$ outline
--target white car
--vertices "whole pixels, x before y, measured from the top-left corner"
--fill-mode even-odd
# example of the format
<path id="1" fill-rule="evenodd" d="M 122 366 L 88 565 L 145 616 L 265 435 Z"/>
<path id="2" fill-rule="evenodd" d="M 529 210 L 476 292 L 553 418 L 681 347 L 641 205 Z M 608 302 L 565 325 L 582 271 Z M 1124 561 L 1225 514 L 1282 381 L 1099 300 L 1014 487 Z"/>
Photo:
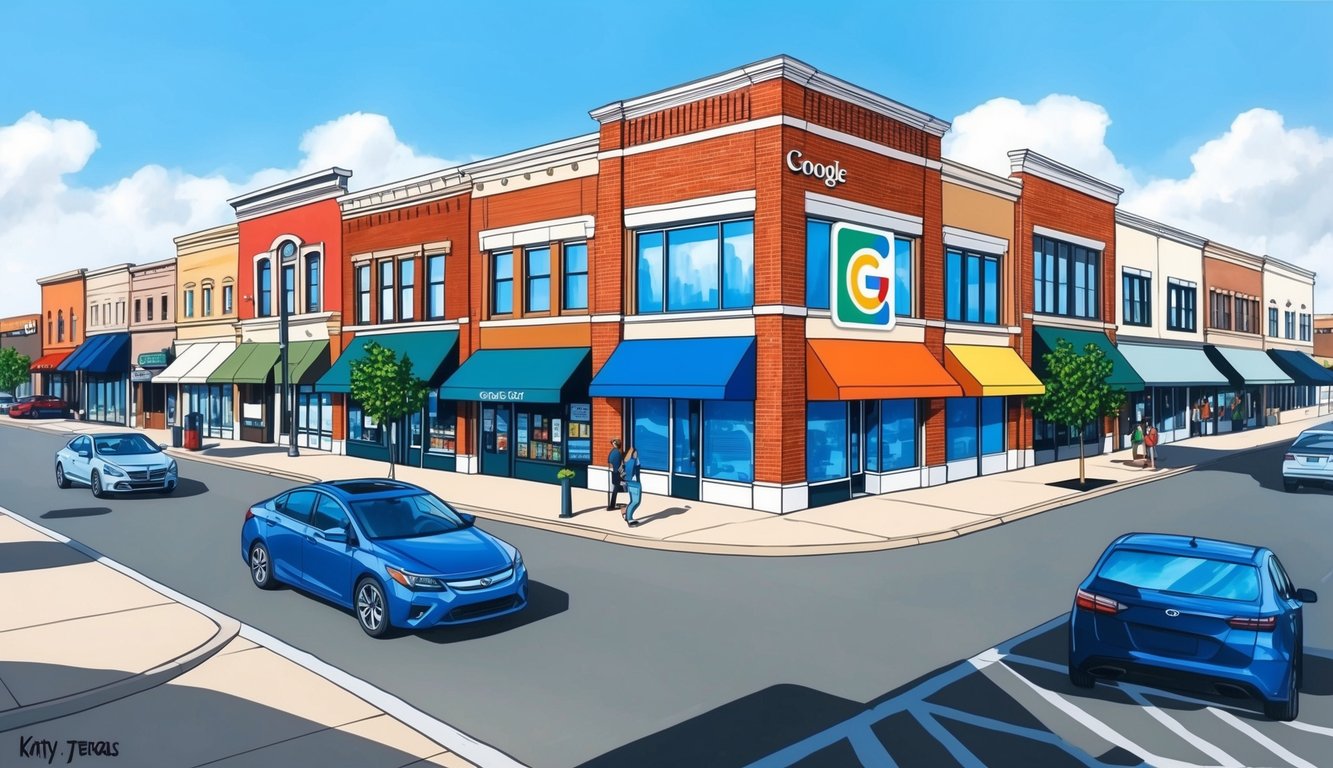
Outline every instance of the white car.
<path id="1" fill-rule="evenodd" d="M 55 454 L 55 476 L 58 487 L 67 489 L 74 482 L 89 485 L 94 496 L 99 498 L 108 493 L 126 493 L 152 491 L 163 494 L 171 494 L 179 484 L 177 462 L 164 453 L 164 446 L 154 444 L 141 434 L 132 432 L 77 435 Z"/>
<path id="2" fill-rule="evenodd" d="M 1284 489 L 1289 492 L 1295 491 L 1300 485 L 1333 485 L 1333 424 L 1307 430 L 1301 433 L 1283 457 L 1282 472 Z"/>
<path id="3" fill-rule="evenodd" d="M 17 401 L 13 394 L 6 392 L 0 392 L 0 413 L 8 413 L 11 406 Z"/>

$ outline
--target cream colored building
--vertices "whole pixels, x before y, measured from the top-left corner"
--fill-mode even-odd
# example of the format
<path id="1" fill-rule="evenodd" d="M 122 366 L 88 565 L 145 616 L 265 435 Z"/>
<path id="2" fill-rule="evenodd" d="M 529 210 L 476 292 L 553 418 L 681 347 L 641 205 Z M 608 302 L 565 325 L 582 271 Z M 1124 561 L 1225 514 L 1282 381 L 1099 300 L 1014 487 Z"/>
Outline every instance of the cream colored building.
<path id="1" fill-rule="evenodd" d="M 1314 272 L 1276 258 L 1265 256 L 1263 260 L 1263 297 L 1262 301 L 1264 346 L 1270 353 L 1295 363 L 1291 356 L 1298 356 L 1301 363 L 1318 366 L 1312 357 L 1314 350 Z M 1270 407 L 1280 411 L 1279 419 L 1283 422 L 1312 417 L 1318 414 L 1322 387 L 1315 385 L 1296 368 L 1288 370 L 1295 381 L 1294 385 L 1274 389 Z"/>
<path id="2" fill-rule="evenodd" d="M 83 394 L 81 417 L 85 420 L 116 424 L 130 424 L 131 408 L 129 350 L 129 334 L 130 264 L 123 263 L 88 271 L 85 275 L 85 298 L 86 340 L 68 361 L 79 380 L 77 387 Z"/>

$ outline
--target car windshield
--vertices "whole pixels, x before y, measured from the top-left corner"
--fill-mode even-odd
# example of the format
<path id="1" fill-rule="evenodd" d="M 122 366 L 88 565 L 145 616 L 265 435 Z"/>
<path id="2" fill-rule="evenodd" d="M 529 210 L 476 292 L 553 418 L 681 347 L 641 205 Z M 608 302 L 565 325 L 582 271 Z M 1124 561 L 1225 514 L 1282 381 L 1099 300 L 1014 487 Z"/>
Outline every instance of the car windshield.
<path id="1" fill-rule="evenodd" d="M 11 395 L 7 394 L 0 394 L 0 403 L 9 403 L 14 402 L 15 398 Z"/>
<path id="2" fill-rule="evenodd" d="M 1333 433 L 1310 433 L 1299 436 L 1292 448 L 1308 451 L 1329 452 L 1333 452 Z"/>
<path id="3" fill-rule="evenodd" d="M 1099 578 L 1109 580 L 1144 589 L 1203 597 L 1252 602 L 1259 597 L 1258 570 L 1251 564 L 1234 563 L 1194 556 L 1177 555 L 1122 549 L 1112 553 L 1098 574 Z"/>
<path id="4" fill-rule="evenodd" d="M 388 539 L 421 537 L 441 534 L 464 528 L 465 524 L 459 514 L 441 500 L 429 493 L 410 495 L 350 502 L 351 509 L 370 539 Z"/>
<path id="5" fill-rule="evenodd" d="M 129 435 L 110 435 L 94 437 L 96 452 L 103 456 L 132 456 L 159 453 L 158 447 L 139 434 Z"/>

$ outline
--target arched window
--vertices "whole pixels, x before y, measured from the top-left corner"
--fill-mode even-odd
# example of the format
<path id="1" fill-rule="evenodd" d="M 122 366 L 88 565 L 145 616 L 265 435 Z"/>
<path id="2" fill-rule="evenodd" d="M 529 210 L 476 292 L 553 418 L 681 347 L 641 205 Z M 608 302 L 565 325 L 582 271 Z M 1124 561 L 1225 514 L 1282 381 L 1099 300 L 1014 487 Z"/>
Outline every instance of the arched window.
<path id="1" fill-rule="evenodd" d="M 57 315 L 57 342 L 64 342 L 65 323 L 63 310 L 58 310 Z"/>
<path id="2" fill-rule="evenodd" d="M 306 297 L 306 311 L 311 313 L 320 311 L 321 296 L 320 291 L 320 252 L 312 252 L 305 255 L 305 271 L 306 283 L 305 287 Z"/>
<path id="3" fill-rule="evenodd" d="M 257 291 L 258 297 L 257 316 L 267 317 L 272 315 L 272 272 L 270 260 L 264 259 L 259 262 L 258 269 Z"/>
<path id="4" fill-rule="evenodd" d="M 71 342 L 75 342 L 77 339 L 77 317 L 72 306 L 69 310 L 70 324 L 70 338 Z"/>

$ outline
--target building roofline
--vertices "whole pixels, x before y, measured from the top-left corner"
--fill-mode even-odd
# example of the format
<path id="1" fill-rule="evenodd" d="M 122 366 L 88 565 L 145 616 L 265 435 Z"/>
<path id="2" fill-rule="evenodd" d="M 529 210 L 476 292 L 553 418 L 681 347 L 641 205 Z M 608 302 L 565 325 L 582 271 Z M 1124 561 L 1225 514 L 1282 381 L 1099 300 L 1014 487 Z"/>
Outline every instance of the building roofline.
<path id="1" fill-rule="evenodd" d="M 1268 270 L 1270 264 L 1278 268 L 1292 273 L 1297 276 L 1307 278 L 1313 282 L 1317 274 L 1316 272 L 1275 257 L 1264 255 L 1262 259 L 1265 270 Z"/>
<path id="2" fill-rule="evenodd" d="M 942 159 L 942 172 L 943 182 L 957 184 L 990 194 L 997 194 L 1015 202 L 1022 194 L 1022 179 L 1002 177 L 949 159 Z"/>
<path id="3" fill-rule="evenodd" d="M 135 265 L 131 263 L 119 263 L 85 271 L 85 279 L 114 273 L 120 271 L 125 271 L 127 274 Z"/>
<path id="4" fill-rule="evenodd" d="M 140 273 L 154 269 L 174 265 L 176 261 L 175 256 L 143 264 L 131 265 L 130 270 L 131 274 L 135 274 Z"/>
<path id="5" fill-rule="evenodd" d="M 476 161 L 459 166 L 458 170 L 473 182 L 483 182 L 520 172 L 540 169 L 553 165 L 584 160 L 596 160 L 601 136 L 595 132 L 536 146 L 497 156 Z"/>
<path id="6" fill-rule="evenodd" d="M 1123 189 L 1029 149 L 1017 149 L 1008 152 L 1011 166 L 1011 173 L 1024 173 L 1039 177 L 1084 193 L 1101 200 L 1117 205 Z"/>
<path id="7" fill-rule="evenodd" d="M 78 268 L 76 269 L 52 275 L 37 278 L 36 281 L 38 285 L 44 285 L 68 281 L 75 278 L 83 278 L 88 271 L 84 268 Z"/>
<path id="8" fill-rule="evenodd" d="M 321 200 L 340 197 L 347 192 L 348 181 L 353 172 L 335 166 L 281 182 L 231 198 L 226 202 L 235 210 L 238 221 L 250 219 L 297 207 Z"/>
<path id="9" fill-rule="evenodd" d="M 461 164 L 444 169 L 406 179 L 388 183 L 341 197 L 339 203 L 344 218 L 352 218 L 376 212 L 430 201 L 466 192 L 469 182 Z"/>
<path id="10" fill-rule="evenodd" d="M 1208 242 L 1207 238 L 1202 237 L 1157 221 L 1117 208 L 1115 214 L 1117 223 L 1151 234 L 1164 237 L 1189 246 L 1202 249 Z"/>

